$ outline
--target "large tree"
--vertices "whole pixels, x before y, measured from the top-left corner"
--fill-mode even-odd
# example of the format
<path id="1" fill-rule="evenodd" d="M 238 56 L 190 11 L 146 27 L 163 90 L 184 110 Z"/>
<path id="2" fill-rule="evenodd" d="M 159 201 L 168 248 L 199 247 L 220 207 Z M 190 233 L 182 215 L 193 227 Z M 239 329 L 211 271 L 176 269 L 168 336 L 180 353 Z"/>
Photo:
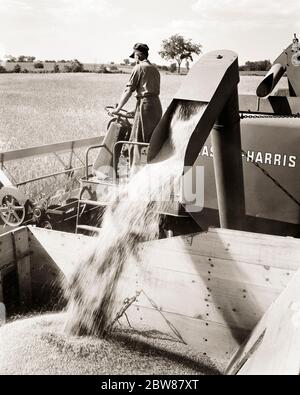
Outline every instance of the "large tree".
<path id="1" fill-rule="evenodd" d="M 202 45 L 193 43 L 191 39 L 186 39 L 182 36 L 178 34 L 174 34 L 169 39 L 163 40 L 160 53 L 159 53 L 162 58 L 168 60 L 176 60 L 178 67 L 178 73 L 180 74 L 181 63 L 185 59 L 189 59 L 193 62 L 192 54 L 194 53 L 198 55 L 202 52 L 201 51 Z"/>

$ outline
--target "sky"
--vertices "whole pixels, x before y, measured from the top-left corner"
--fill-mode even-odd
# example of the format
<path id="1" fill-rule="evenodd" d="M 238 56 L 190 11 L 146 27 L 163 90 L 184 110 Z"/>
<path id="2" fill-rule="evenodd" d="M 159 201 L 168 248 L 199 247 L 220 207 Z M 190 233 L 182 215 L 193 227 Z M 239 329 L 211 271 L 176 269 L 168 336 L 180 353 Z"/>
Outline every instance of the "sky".
<path id="1" fill-rule="evenodd" d="M 146 42 L 150 48 L 150 60 L 159 64 L 165 64 L 158 54 L 163 40 L 176 33 L 180 34 L 202 45 L 203 54 L 211 50 L 228 49 L 237 52 L 240 64 L 244 64 L 247 60 L 261 60 L 268 59 L 272 61 L 291 43 L 294 33 L 300 34 L 300 0 L 180 0 L 96 0 L 0 0 L 0 60 L 6 54 L 36 56 L 39 60 L 54 59 L 78 59 L 83 62 L 92 62 L 105 63 L 111 61 L 120 62 L 129 56 L 135 42 Z"/>

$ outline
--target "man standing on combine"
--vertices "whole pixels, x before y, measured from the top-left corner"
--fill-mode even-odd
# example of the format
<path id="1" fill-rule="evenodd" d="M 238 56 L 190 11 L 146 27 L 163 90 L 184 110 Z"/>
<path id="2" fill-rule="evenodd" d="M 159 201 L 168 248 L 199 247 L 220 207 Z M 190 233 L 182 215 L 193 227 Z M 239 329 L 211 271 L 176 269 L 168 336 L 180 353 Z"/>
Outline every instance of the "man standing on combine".
<path id="1" fill-rule="evenodd" d="M 136 63 L 129 80 L 117 106 L 111 113 L 113 115 L 118 115 L 119 112 L 128 101 L 132 94 L 136 92 L 137 103 L 131 135 L 129 141 L 136 142 L 149 143 L 150 139 L 155 128 L 159 122 L 162 116 L 162 106 L 159 98 L 160 90 L 160 74 L 157 68 L 148 61 L 149 48 L 146 44 L 138 43 L 134 45 L 134 52 L 130 57 L 135 59 Z M 132 162 L 133 166 L 137 166 L 140 162 L 140 148 L 134 145 Z"/>

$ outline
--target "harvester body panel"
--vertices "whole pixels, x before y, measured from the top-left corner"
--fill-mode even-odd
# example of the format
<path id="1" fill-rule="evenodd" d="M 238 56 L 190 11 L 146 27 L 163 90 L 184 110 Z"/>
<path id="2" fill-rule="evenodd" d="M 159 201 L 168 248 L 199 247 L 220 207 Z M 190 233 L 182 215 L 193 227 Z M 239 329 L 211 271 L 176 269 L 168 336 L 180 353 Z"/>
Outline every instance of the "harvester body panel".
<path id="1" fill-rule="evenodd" d="M 299 161 L 300 157 L 300 119 L 296 118 L 263 118 L 243 119 L 241 123 L 242 155 L 243 159 L 244 181 L 246 204 L 246 213 L 248 220 L 248 230 L 253 230 L 253 225 L 256 221 L 255 231 L 261 232 L 272 233 L 272 228 L 275 233 L 294 236 L 299 233 L 300 205 Z M 217 212 L 218 208 L 213 161 L 213 151 L 210 137 L 209 136 L 194 166 L 204 166 L 204 176 L 205 180 L 204 187 L 204 210 L 197 215 L 202 218 L 204 227 L 207 209 Z M 213 221 L 208 215 L 206 224 L 218 226 L 217 217 Z M 264 223 L 269 221 L 269 227 Z"/>

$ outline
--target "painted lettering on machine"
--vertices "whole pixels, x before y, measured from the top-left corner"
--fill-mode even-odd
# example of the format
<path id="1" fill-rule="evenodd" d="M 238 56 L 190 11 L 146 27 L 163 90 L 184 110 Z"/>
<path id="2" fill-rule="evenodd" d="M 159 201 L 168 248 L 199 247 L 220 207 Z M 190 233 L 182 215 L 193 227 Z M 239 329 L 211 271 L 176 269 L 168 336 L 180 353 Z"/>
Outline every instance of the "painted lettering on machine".
<path id="1" fill-rule="evenodd" d="M 284 167 L 295 168 L 297 164 L 297 155 L 290 155 L 282 153 L 276 153 L 257 151 L 249 150 L 242 153 L 242 157 L 243 156 L 247 162 L 253 162 L 264 165 L 279 166 Z M 205 145 L 201 151 L 199 156 L 213 158 L 213 147 Z"/>

